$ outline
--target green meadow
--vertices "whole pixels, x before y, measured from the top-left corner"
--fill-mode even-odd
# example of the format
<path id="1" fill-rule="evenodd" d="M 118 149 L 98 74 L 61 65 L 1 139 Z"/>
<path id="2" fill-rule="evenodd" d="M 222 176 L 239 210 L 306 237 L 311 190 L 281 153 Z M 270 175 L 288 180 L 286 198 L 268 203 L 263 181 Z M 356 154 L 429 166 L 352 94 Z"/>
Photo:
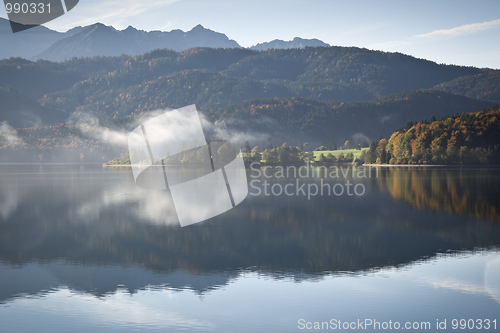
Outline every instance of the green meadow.
<path id="1" fill-rule="evenodd" d="M 361 152 L 362 150 L 366 150 L 369 148 L 364 148 L 362 149 L 361 150 L 355 149 L 335 150 L 315 151 L 314 150 L 315 159 L 318 159 L 321 154 L 323 153 L 325 157 L 330 153 L 334 156 L 337 156 L 341 154 L 347 155 L 349 153 L 353 153 L 354 158 L 358 158 L 361 154 Z"/>

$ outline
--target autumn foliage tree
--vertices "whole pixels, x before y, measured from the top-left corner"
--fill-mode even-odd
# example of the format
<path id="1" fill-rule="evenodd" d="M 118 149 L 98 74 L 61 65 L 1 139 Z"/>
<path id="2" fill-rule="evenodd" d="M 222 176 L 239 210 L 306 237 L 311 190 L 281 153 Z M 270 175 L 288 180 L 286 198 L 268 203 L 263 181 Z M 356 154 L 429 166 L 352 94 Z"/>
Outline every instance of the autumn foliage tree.
<path id="1" fill-rule="evenodd" d="M 373 142 L 367 153 L 367 158 L 372 164 L 374 158 L 382 163 L 399 164 L 477 164 L 500 163 L 500 109 L 497 107 L 492 109 L 460 114 L 450 117 L 445 117 L 429 123 L 419 122 L 406 129 L 404 128 L 392 134 L 388 141 L 384 139 L 377 143 L 377 148 Z"/>

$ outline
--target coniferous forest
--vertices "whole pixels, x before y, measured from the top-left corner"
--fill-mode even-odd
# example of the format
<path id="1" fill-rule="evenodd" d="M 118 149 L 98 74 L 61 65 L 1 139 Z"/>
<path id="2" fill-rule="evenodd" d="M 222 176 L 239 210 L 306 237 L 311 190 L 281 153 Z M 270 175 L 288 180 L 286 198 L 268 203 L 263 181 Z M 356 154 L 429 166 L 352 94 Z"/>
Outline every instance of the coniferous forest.
<path id="1" fill-rule="evenodd" d="M 355 147 L 371 141 L 391 138 L 392 132 L 410 122 L 417 124 L 424 119 L 438 118 L 494 107 L 499 102 L 500 71 L 440 64 L 397 53 L 390 53 L 351 47 L 307 47 L 303 49 L 267 50 L 196 48 L 183 51 L 157 50 L 138 56 L 74 58 L 62 62 L 36 61 L 14 58 L 0 61 L 0 121 L 2 128 L 0 151 L 14 153 L 8 159 L 55 161 L 61 159 L 85 161 L 107 161 L 124 153 L 126 144 L 119 145 L 87 129 L 96 128 L 125 134 L 152 111 L 172 109 L 194 104 L 208 123 L 233 135 L 239 132 L 240 146 L 247 140 L 261 147 L 270 145 L 279 146 L 286 142 L 293 148 L 306 141 L 313 147 L 349 140 Z M 399 163 L 460 163 L 476 159 L 468 140 L 450 146 L 434 139 L 410 153 L 409 133 L 402 140 L 398 134 L 390 140 L 390 158 L 379 156 L 381 161 Z M 495 145 L 488 145 L 480 148 L 492 152 Z M 468 147 L 467 153 L 460 151 L 461 147 Z M 404 144 L 406 148 L 400 148 L 399 141 Z"/>

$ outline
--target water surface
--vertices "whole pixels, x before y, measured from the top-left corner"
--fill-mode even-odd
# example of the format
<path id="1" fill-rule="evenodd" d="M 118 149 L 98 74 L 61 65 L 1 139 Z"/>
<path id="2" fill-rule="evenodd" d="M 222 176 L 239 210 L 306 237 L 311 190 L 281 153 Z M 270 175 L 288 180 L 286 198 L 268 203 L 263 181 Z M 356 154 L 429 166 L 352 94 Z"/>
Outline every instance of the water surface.
<path id="1" fill-rule="evenodd" d="M 106 169 L 91 165 L 5 165 L 0 165 L 0 316 L 2 332 L 131 331 L 144 330 L 171 331 L 257 332 L 261 331 L 284 332 L 302 331 L 300 323 L 372 320 L 382 322 L 428 322 L 434 325 L 447 319 L 447 331 L 452 331 L 452 319 L 500 320 L 500 252 L 499 196 L 500 180 L 498 169 L 455 169 L 413 168 L 381 169 L 371 177 L 358 177 L 357 173 L 339 177 L 284 177 L 249 171 L 249 181 L 255 181 L 246 200 L 231 211 L 199 224 L 180 228 L 169 192 L 143 189 L 136 186 L 129 169 Z M 306 185 L 363 185 L 363 195 L 304 195 L 300 193 L 275 195 L 279 188 L 298 181 Z M 264 182 L 275 189 L 274 194 L 265 195 Z"/>

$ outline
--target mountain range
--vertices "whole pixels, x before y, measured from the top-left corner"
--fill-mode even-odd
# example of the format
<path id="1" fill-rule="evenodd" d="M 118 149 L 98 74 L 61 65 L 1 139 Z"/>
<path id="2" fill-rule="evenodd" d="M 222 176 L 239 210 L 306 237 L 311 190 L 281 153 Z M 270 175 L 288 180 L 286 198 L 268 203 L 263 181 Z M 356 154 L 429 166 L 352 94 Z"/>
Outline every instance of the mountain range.
<path id="1" fill-rule="evenodd" d="M 121 31 L 101 24 L 74 28 L 39 54 L 70 59 L 65 61 L 33 61 L 17 58 L 0 60 L 0 130 L 12 136 L 15 127 L 20 140 L 0 139 L 0 152 L 10 149 L 29 151 L 30 156 L 48 155 L 57 149 L 70 150 L 77 156 L 88 156 L 108 161 L 110 156 L 104 157 L 105 143 L 99 138 L 85 136 L 75 124 L 74 119 L 95 119 L 115 130 L 128 131 L 140 117 L 147 117 L 150 112 L 195 104 L 202 115 L 214 126 L 226 133 L 259 145 L 308 142 L 312 145 L 327 145 L 331 140 L 341 143 L 348 139 L 355 144 L 389 136 L 408 122 L 446 116 L 488 108 L 500 103 L 500 70 L 439 64 L 403 54 L 368 50 L 363 48 L 330 46 L 304 47 L 303 40 L 297 39 L 287 42 L 274 41 L 257 47 L 270 47 L 264 50 L 243 48 L 223 35 L 198 26 L 187 32 L 173 31 L 168 33 L 139 31 L 131 27 Z M 196 47 L 178 51 L 166 48 L 157 49 L 136 55 L 130 55 L 131 47 L 138 52 L 140 44 L 144 51 L 159 40 L 170 40 L 182 49 L 198 39 L 210 47 Z M 32 33 L 60 38 L 60 34 L 38 26 Z M 86 53 L 87 57 L 60 56 L 64 53 Z M 111 53 L 106 56 L 92 56 L 92 52 Z M 112 55 L 119 45 L 123 48 L 116 57 Z M 28 30 L 19 33 L 28 36 Z"/>
<path id="2" fill-rule="evenodd" d="M 39 26 L 13 34 L 9 20 L 0 17 L 0 43 L 2 46 L 0 49 L 0 59 L 4 59 L 12 57 L 20 57 L 29 59 L 43 51 L 54 43 L 63 38 L 64 38 L 65 34 L 51 30 L 43 26 Z"/>
<path id="3" fill-rule="evenodd" d="M 255 50 L 282 49 L 286 49 L 310 47 L 329 47 L 330 45 L 321 41 L 317 39 L 303 39 L 296 36 L 293 40 L 289 41 L 285 41 L 276 39 L 272 41 L 268 42 L 260 43 L 254 46 L 250 47 L 250 49 Z"/>
<path id="4" fill-rule="evenodd" d="M 157 31 L 148 32 L 136 29 L 131 26 L 123 30 L 118 30 L 113 27 L 98 23 L 83 27 L 79 26 L 62 33 L 41 26 L 15 34 L 11 33 L 9 20 L 0 18 L 0 42 L 3 47 L 0 51 L 0 60 L 12 57 L 20 57 L 32 60 L 39 60 L 62 61 L 76 57 L 113 56 L 119 56 L 123 54 L 135 56 L 157 49 L 170 49 L 176 51 L 181 51 L 196 47 L 229 48 L 242 48 L 237 42 L 228 38 L 225 34 L 219 33 L 205 28 L 201 25 L 197 25 L 189 31 L 173 30 L 169 32 Z M 270 42 L 258 44 L 250 48 L 257 50 L 298 48 L 322 46 L 330 46 L 325 43 L 316 39 L 303 39 L 298 37 L 290 41 L 274 40 Z"/>

